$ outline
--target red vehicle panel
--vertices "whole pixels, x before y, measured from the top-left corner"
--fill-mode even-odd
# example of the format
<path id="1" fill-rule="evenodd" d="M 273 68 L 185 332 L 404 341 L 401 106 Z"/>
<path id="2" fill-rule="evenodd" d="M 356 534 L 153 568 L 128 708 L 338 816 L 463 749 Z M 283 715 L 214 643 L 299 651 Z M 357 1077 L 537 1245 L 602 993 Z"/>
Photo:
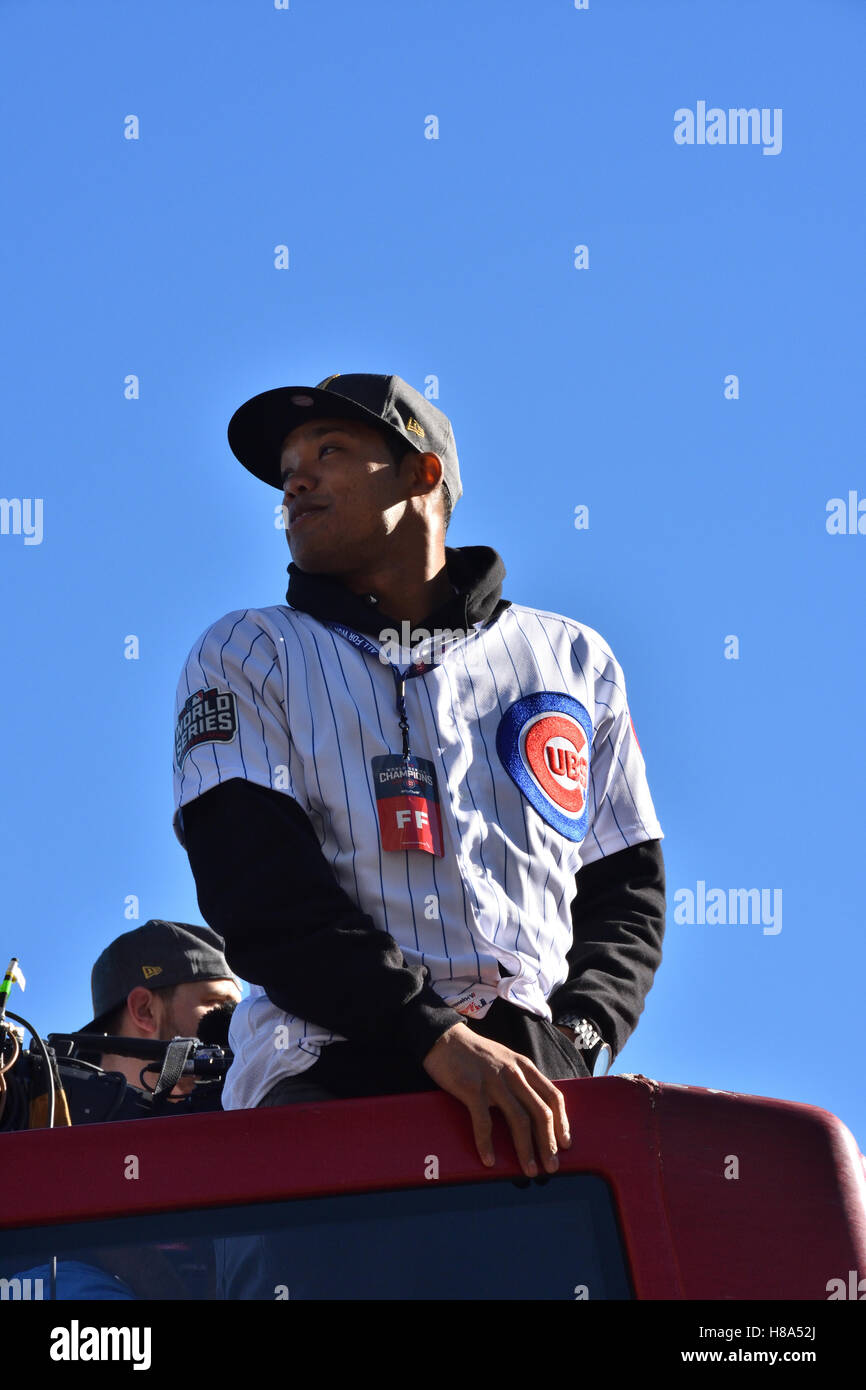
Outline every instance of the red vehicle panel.
<path id="1" fill-rule="evenodd" d="M 866 1174 L 862 1156 L 846 1127 L 827 1111 L 782 1101 L 662 1084 L 640 1077 L 621 1076 L 563 1082 L 574 1143 L 561 1157 L 561 1173 L 597 1174 L 610 1186 L 635 1296 L 639 1299 L 827 1299 L 827 1281 L 866 1269 Z M 438 1186 L 521 1177 L 507 1132 L 497 1116 L 497 1166 L 486 1170 L 476 1155 L 465 1109 L 445 1094 L 426 1093 L 257 1110 L 22 1132 L 0 1137 L 4 1191 L 16 1194 L 0 1220 L 4 1230 L 151 1213 L 230 1207 L 341 1194 L 430 1187 L 430 1157 L 438 1162 Z M 137 1178 L 126 1176 L 132 1156 L 137 1160 Z"/>

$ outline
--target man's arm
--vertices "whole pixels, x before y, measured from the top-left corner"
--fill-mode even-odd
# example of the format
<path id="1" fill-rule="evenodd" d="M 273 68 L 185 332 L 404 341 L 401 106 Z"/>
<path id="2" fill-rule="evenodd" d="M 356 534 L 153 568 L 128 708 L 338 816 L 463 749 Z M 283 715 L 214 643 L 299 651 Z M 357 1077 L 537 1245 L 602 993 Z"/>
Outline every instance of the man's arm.
<path id="1" fill-rule="evenodd" d="M 288 795 L 236 777 L 208 791 L 182 808 L 185 840 L 203 917 L 225 939 L 225 955 L 232 969 L 243 978 L 262 986 L 272 1001 L 287 1014 L 307 1019 L 352 1039 L 405 1048 L 420 1061 L 446 1029 L 461 1021 L 426 981 L 424 970 L 408 966 L 394 938 L 377 928 L 341 888 L 323 854 L 311 822 L 297 802 Z"/>
<path id="2" fill-rule="evenodd" d="M 593 1022 L 616 1057 L 636 1027 L 661 957 L 665 923 L 665 870 L 660 840 L 647 840 L 585 864 L 577 875 L 577 894 L 571 906 L 574 940 L 568 955 L 569 979 L 553 993 L 549 1002 L 557 1025 L 566 1017 L 581 1017 Z"/>
<path id="3" fill-rule="evenodd" d="M 304 810 L 284 793 L 234 777 L 189 802 L 183 808 L 184 838 L 203 916 L 225 939 L 225 954 L 233 971 L 264 988 L 277 1007 L 351 1037 L 407 1049 L 439 1086 L 462 1102 L 470 1112 L 476 1146 L 485 1165 L 494 1164 L 490 1108 L 500 1108 L 508 1123 L 522 1169 L 529 1177 L 538 1173 L 535 1151 L 548 1173 L 558 1168 L 557 1147 L 571 1145 L 562 1092 L 529 1061 L 502 1045 L 477 1036 L 425 981 L 424 972 L 407 965 L 396 942 L 356 906 L 335 880 Z"/>

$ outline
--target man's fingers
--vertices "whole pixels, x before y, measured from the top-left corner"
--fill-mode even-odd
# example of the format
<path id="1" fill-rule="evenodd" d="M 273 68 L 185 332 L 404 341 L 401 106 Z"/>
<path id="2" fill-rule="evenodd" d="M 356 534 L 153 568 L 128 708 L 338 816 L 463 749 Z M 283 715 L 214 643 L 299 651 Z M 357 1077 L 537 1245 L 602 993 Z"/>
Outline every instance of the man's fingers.
<path id="1" fill-rule="evenodd" d="M 491 1107 L 500 1109 L 509 1127 L 517 1156 L 523 1171 L 529 1178 L 537 1175 L 536 1149 L 546 1172 L 551 1173 L 558 1169 L 557 1149 L 571 1144 L 564 1099 L 558 1087 L 540 1072 L 530 1059 L 504 1046 L 476 1036 L 464 1024 L 456 1024 L 435 1043 L 423 1060 L 424 1068 L 435 1083 L 461 1101 L 470 1112 L 476 1148 L 485 1166 L 494 1165 Z"/>
<path id="2" fill-rule="evenodd" d="M 529 1177 L 537 1176 L 536 1146 L 545 1171 L 554 1172 L 558 1169 L 557 1148 L 553 1113 L 527 1083 L 518 1066 L 501 1071 L 495 1084 L 471 1102 L 465 1101 L 470 1111 L 477 1150 L 485 1166 L 492 1166 L 495 1161 L 492 1139 L 491 1107 L 499 1108 L 508 1125 L 517 1157 L 523 1172 Z"/>
<path id="3" fill-rule="evenodd" d="M 536 1093 L 548 1108 L 552 1116 L 553 1128 L 557 1147 L 571 1147 L 571 1136 L 564 1096 L 554 1082 L 542 1074 L 529 1059 L 519 1056 L 517 1060 L 532 1091 Z"/>
<path id="4" fill-rule="evenodd" d="M 500 1083 L 493 1103 L 501 1110 L 509 1127 L 519 1163 L 526 1176 L 533 1177 L 537 1175 L 538 1170 L 533 1143 L 534 1126 L 532 1117 L 525 1106 L 511 1090 L 503 1074 L 499 1078 Z M 546 1168 L 550 1158 L 549 1147 L 546 1154 L 542 1146 L 541 1150 Z"/>
<path id="5" fill-rule="evenodd" d="M 480 1096 L 474 1102 L 465 1101 L 470 1112 L 476 1148 L 483 1163 L 487 1166 L 493 1166 L 495 1162 L 495 1156 L 492 1140 L 492 1123 L 489 1105 L 484 1097 Z"/>
<path id="6" fill-rule="evenodd" d="M 529 1129 L 545 1171 L 551 1173 L 558 1170 L 559 1164 L 557 1154 L 559 1143 L 556 1130 L 555 1115 L 553 1109 L 539 1093 L 542 1088 L 533 1076 L 528 1078 L 519 1070 L 514 1076 L 511 1089 L 515 1099 L 522 1107 L 527 1117 Z"/>

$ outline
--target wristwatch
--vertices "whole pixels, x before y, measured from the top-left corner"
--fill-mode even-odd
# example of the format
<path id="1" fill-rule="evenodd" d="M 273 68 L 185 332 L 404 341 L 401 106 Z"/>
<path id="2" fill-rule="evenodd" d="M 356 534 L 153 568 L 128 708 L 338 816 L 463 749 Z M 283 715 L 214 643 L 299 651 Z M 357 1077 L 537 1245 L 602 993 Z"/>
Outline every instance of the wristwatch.
<path id="1" fill-rule="evenodd" d="M 557 1024 L 573 1029 L 575 1033 L 574 1045 L 583 1055 L 591 1076 L 605 1076 L 609 1070 L 613 1060 L 612 1048 L 604 1041 L 599 1029 L 588 1019 L 567 1014 L 557 1020 Z"/>

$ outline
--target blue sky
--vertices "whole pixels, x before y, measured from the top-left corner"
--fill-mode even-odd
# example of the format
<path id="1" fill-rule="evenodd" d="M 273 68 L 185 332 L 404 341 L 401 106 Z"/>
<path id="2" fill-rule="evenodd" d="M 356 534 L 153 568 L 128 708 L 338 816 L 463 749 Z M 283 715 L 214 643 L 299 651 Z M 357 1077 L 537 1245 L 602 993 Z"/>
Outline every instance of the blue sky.
<path id="1" fill-rule="evenodd" d="M 432 376 L 454 425 L 464 484 L 448 543 L 494 545 L 507 564 L 506 598 L 566 614 L 600 631 L 622 664 L 664 840 L 670 898 L 665 958 L 637 1032 L 614 1066 L 663 1080 L 807 1102 L 837 1113 L 866 1148 L 866 1109 L 860 1072 L 864 962 L 864 776 L 862 597 L 866 535 L 827 532 L 830 499 L 864 498 L 861 85 L 866 9 L 840 0 L 589 2 L 416 5 L 215 0 L 145 7 L 5 1 L 0 18 L 0 116 L 6 136 L 3 249 L 7 356 L 0 493 L 7 499 L 42 499 L 41 537 L 0 533 L 3 606 L 2 954 L 20 956 L 29 987 L 12 1001 L 44 1032 L 78 1027 L 90 1016 L 89 969 L 99 950 L 131 925 L 123 906 L 135 894 L 139 916 L 201 921 L 185 856 L 172 836 L 171 743 L 175 680 L 194 637 L 227 610 L 283 601 L 288 548 L 272 517 L 277 496 L 234 461 L 224 434 L 233 409 L 256 392 L 349 371 L 396 372 L 422 391 Z M 781 893 L 781 926 L 675 921 L 675 894 L 699 887 Z M 780 146 L 675 142 L 675 111 L 780 110 Z M 139 659 L 125 660 L 124 639 L 136 635 Z M 289 269 L 274 268 L 279 245 L 289 247 Z"/>

